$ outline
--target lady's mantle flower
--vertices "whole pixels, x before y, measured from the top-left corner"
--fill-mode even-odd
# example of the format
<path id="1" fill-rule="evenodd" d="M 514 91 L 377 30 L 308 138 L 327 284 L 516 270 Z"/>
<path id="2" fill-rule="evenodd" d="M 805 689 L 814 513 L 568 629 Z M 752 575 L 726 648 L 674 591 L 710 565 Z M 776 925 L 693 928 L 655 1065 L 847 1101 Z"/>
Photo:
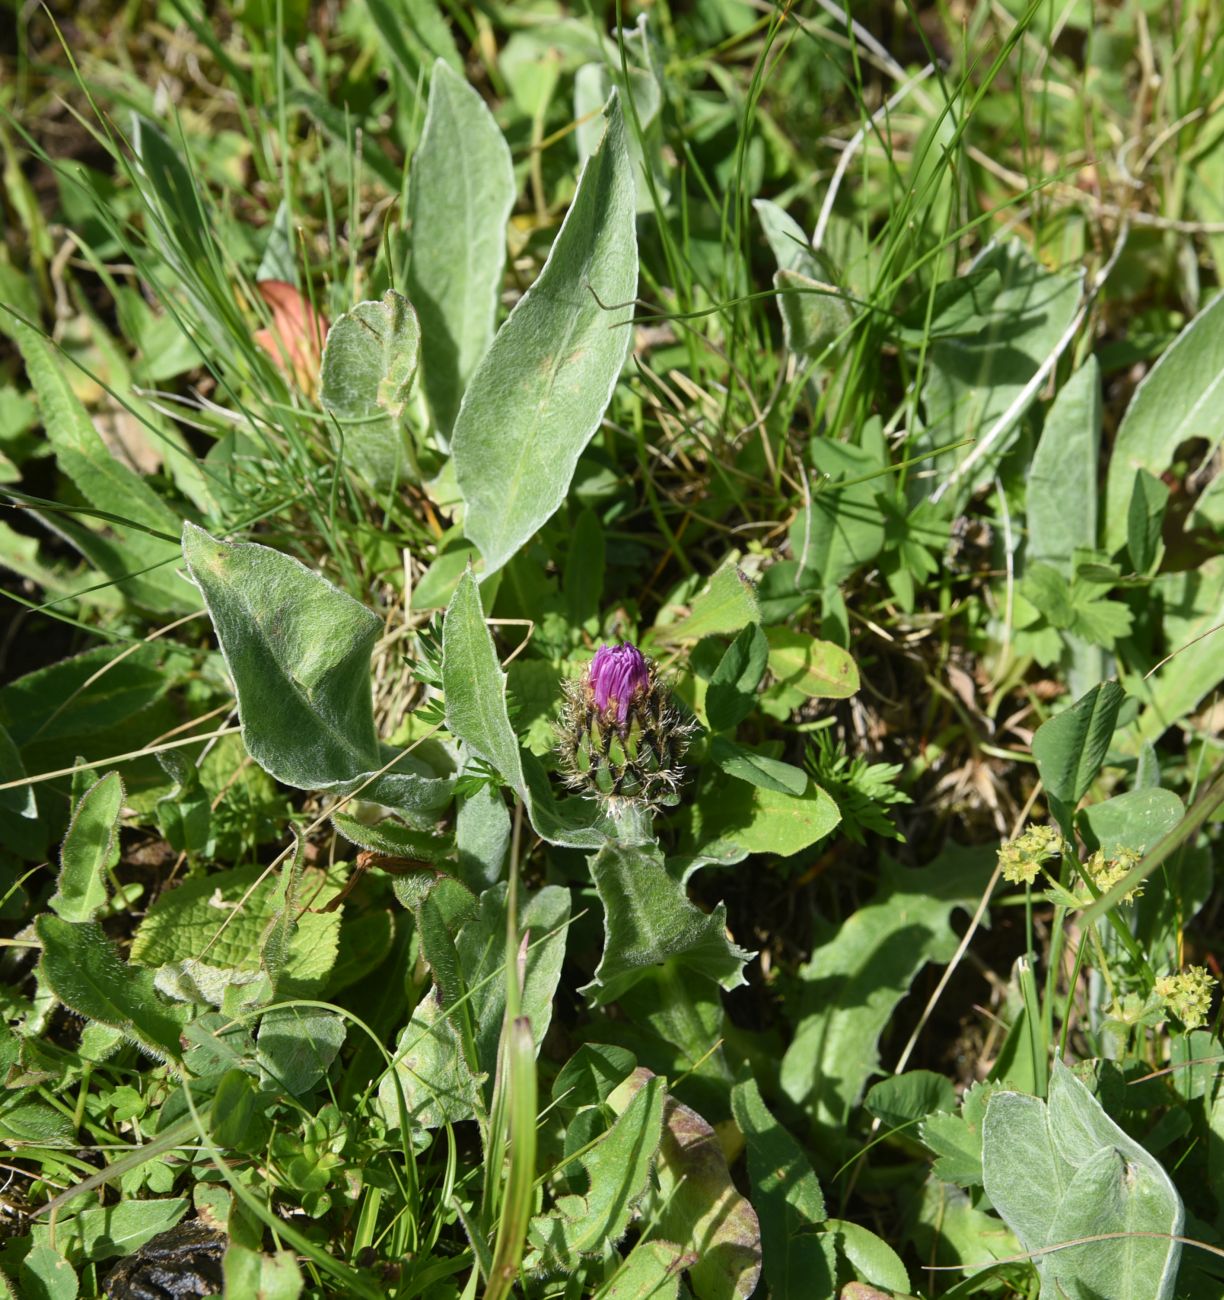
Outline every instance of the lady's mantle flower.
<path id="1" fill-rule="evenodd" d="M 1092 881 L 1099 893 L 1105 893 L 1128 873 L 1139 862 L 1141 854 L 1133 850 L 1121 849 L 1114 858 L 1106 859 L 1103 850 L 1097 849 L 1082 866 L 1082 870 Z M 1143 886 L 1141 882 L 1122 896 L 1122 903 L 1131 903 L 1143 894 Z"/>
<path id="2" fill-rule="evenodd" d="M 1188 1031 L 1206 1024 L 1216 981 L 1203 966 L 1191 965 L 1178 974 L 1161 977 L 1156 980 L 1155 991 L 1168 1011 L 1177 1017 Z"/>
<path id="3" fill-rule="evenodd" d="M 680 714 L 651 662 L 632 644 L 602 645 L 579 678 L 566 683 L 566 702 L 558 735 L 558 750 L 569 787 L 615 808 L 619 801 L 650 808 L 670 801 L 683 774 L 682 758 L 695 725 Z"/>
<path id="4" fill-rule="evenodd" d="M 1037 877 L 1045 860 L 1060 856 L 1065 846 L 1065 840 L 1055 827 L 1034 825 L 1026 829 L 1024 833 L 1015 839 L 1004 843 L 998 851 L 998 859 L 1004 879 L 1013 884 L 1031 884 Z"/>

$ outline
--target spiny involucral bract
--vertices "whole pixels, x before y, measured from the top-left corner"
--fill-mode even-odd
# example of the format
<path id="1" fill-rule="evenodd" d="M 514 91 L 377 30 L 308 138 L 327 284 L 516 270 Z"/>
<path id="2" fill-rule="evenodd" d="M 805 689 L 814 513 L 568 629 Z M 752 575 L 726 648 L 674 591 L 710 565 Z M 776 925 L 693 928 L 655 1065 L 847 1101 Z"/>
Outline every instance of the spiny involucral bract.
<path id="1" fill-rule="evenodd" d="M 680 713 L 652 663 L 633 644 L 602 645 L 580 677 L 565 683 L 566 701 L 559 729 L 558 750 L 569 788 L 600 801 L 615 813 L 618 806 L 654 807 L 671 802 L 683 774 L 682 759 L 695 724 Z"/>

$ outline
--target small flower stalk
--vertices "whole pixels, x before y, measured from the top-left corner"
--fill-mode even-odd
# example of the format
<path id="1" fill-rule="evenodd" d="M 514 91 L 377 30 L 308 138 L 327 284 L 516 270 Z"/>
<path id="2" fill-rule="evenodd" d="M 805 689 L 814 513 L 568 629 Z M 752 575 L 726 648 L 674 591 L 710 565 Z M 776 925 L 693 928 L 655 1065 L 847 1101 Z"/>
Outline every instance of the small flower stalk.
<path id="1" fill-rule="evenodd" d="M 566 683 L 566 701 L 559 730 L 558 747 L 562 770 L 571 789 L 598 800 L 614 814 L 633 808 L 649 810 L 672 802 L 683 775 L 682 759 L 696 724 L 681 714 L 653 664 L 635 645 L 602 645 L 581 676 Z"/>

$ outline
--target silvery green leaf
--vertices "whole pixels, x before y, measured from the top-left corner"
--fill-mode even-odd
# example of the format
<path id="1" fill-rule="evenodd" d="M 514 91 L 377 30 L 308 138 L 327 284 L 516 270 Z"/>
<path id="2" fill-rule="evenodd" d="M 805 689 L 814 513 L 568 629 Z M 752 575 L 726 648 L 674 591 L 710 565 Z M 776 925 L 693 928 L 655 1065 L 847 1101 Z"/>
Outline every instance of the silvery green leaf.
<path id="1" fill-rule="evenodd" d="M 469 383 L 453 431 L 452 446 L 457 479 L 465 504 L 464 530 L 482 551 L 486 576 L 501 568 L 562 503 L 579 457 L 603 418 L 631 344 L 632 300 L 636 292 L 637 266 L 634 186 L 620 105 L 614 98 L 602 144 L 584 168 L 575 197 L 539 277 L 511 312 Z"/>
<path id="2" fill-rule="evenodd" d="M 325 341 L 320 374 L 320 399 L 341 427 L 345 459 L 377 490 L 404 480 L 409 461 L 402 416 L 416 376 L 420 352 L 420 326 L 410 301 L 391 289 L 379 301 L 360 302 L 333 322 Z"/>
<path id="3" fill-rule="evenodd" d="M 447 803 L 452 783 L 400 766 L 370 780 L 385 762 L 375 732 L 372 703 L 370 657 L 382 625 L 372 612 L 291 557 L 254 543 L 225 543 L 188 522 L 183 529 L 183 553 L 189 572 L 203 594 L 235 687 L 247 751 L 273 777 L 299 789 L 348 793 L 362 787 L 362 798 L 407 812 L 436 811 Z"/>
<path id="4" fill-rule="evenodd" d="M 409 292 L 421 322 L 424 386 L 438 429 L 449 436 L 468 380 L 491 344 L 505 258 L 506 230 L 516 191 L 510 152 L 492 115 L 479 93 L 440 58 L 434 67 L 422 137 L 411 167 L 409 193 L 413 253 L 407 277 Z"/>

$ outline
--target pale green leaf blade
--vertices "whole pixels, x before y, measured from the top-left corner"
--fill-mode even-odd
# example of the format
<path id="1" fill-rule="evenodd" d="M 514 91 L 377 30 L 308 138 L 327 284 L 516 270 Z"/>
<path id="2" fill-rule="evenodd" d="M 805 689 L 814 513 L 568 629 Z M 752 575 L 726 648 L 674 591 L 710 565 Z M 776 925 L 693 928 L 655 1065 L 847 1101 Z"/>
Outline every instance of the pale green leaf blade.
<path id="1" fill-rule="evenodd" d="M 1123 851 L 1145 854 L 1181 821 L 1185 811 L 1181 799 L 1172 791 L 1158 787 L 1128 791 L 1084 808 L 1077 819 L 1081 824 L 1081 832 L 1089 848 L 1101 847 L 1107 859 L 1116 857 Z"/>
<path id="2" fill-rule="evenodd" d="M 958 479 L 958 496 L 991 478 L 999 461 L 1014 439 L 1015 427 L 1027 404 L 1038 396 L 1030 383 L 1055 351 L 1074 318 L 1080 303 L 1082 276 L 1048 272 L 1018 241 L 991 246 L 974 264 L 974 271 L 998 270 L 1002 286 L 993 299 L 982 329 L 964 338 L 937 339 L 928 352 L 929 371 L 923 394 L 927 425 L 922 441 L 924 451 L 969 437 L 976 445 L 938 455 L 933 463 L 943 478 L 971 455 L 974 463 Z M 982 440 L 1006 416 L 991 446 L 985 449 Z"/>
<path id="3" fill-rule="evenodd" d="M 1127 535 L 1127 507 L 1137 470 L 1143 469 L 1157 478 L 1169 467 L 1179 445 L 1191 439 L 1203 439 L 1213 448 L 1224 435 L 1224 299 L 1220 294 L 1186 327 L 1139 384 L 1122 419 L 1113 446 L 1105 488 L 1104 509 L 1106 550 L 1112 554 L 1125 543 Z"/>
<path id="4" fill-rule="evenodd" d="M 202 591 L 235 687 L 244 740 L 251 757 L 276 779 L 301 789 L 346 792 L 361 785 L 385 763 L 374 730 L 369 657 L 382 625 L 374 614 L 296 560 L 255 543 L 222 543 L 189 522 L 183 529 L 183 554 L 192 578 Z M 449 798 L 450 782 L 407 771 L 390 771 L 364 787 L 363 797 L 397 808 L 434 811 Z"/>
<path id="5" fill-rule="evenodd" d="M 160 1001 L 154 989 L 152 973 L 124 964 L 97 922 L 73 923 L 45 913 L 34 922 L 42 948 L 41 971 L 49 987 L 66 1006 L 83 1016 L 121 1030 L 151 1054 L 163 1059 L 179 1059 L 179 1024 L 168 1006 Z"/>
<path id="6" fill-rule="evenodd" d="M 391 289 L 378 301 L 361 302 L 335 320 L 326 336 L 320 372 L 320 400 L 340 425 L 345 455 L 373 488 L 381 489 L 403 480 L 409 461 L 401 418 L 418 370 L 422 334 L 412 303 Z"/>
<path id="7" fill-rule="evenodd" d="M 658 850 L 610 844 L 591 859 L 591 873 L 605 912 L 605 945 L 593 983 L 585 990 L 597 1005 L 613 1001 L 653 967 L 672 960 L 730 989 L 745 982 L 741 967 L 753 956 L 727 939 L 724 904 L 707 915 L 689 901 L 682 886 L 667 872 Z"/>
<path id="8" fill-rule="evenodd" d="M 580 1255 L 597 1252 L 618 1241 L 627 1230 L 633 1207 L 646 1190 L 651 1167 L 661 1139 L 666 1091 L 662 1078 L 651 1077 L 641 1086 L 610 1129 L 580 1161 L 589 1180 L 586 1194 L 558 1196 L 554 1211 L 533 1217 L 527 1235 L 538 1253 L 538 1263 L 547 1267 L 575 1269 Z"/>
<path id="9" fill-rule="evenodd" d="M 694 642 L 708 635 L 734 635 L 750 623 L 760 623 L 760 609 L 754 586 L 746 574 L 731 562 L 726 562 L 711 578 L 707 586 L 694 598 L 687 614 L 676 622 L 655 628 L 651 634 L 654 639 L 666 643 Z"/>
<path id="10" fill-rule="evenodd" d="M 731 1089 L 732 1114 L 745 1139 L 753 1205 L 760 1219 L 761 1243 L 765 1277 L 773 1295 L 833 1294 L 835 1289 L 824 1250 L 809 1229 L 826 1218 L 825 1202 L 819 1182 L 802 1147 L 767 1109 L 755 1080 L 749 1079 Z"/>
<path id="11" fill-rule="evenodd" d="M 509 784 L 522 793 L 525 787 L 520 748 L 507 711 L 506 680 L 485 622 L 478 586 L 470 568 L 461 580 L 446 611 L 442 631 L 442 676 L 446 707 L 446 723 L 450 732 L 493 766 Z"/>
<path id="12" fill-rule="evenodd" d="M 1048 793 L 1067 807 L 1074 807 L 1088 790 L 1100 769 L 1113 734 L 1124 693 L 1116 682 L 1109 681 L 1094 687 L 1069 708 L 1042 724 L 1034 735 L 1032 748 L 1042 780 Z"/>
<path id="13" fill-rule="evenodd" d="M 770 627 L 764 632 L 769 646 L 768 667 L 778 682 L 801 692 L 809 698 L 848 698 L 859 691 L 860 681 L 858 669 L 851 655 L 840 646 L 784 627 Z"/>
<path id="14" fill-rule="evenodd" d="M 122 780 L 117 772 L 110 772 L 89 789 L 75 809 L 61 848 L 61 867 L 57 891 L 47 904 L 64 920 L 74 922 L 91 920 L 107 899 L 106 873 L 118 860 L 118 824 L 124 797 Z"/>
<path id="15" fill-rule="evenodd" d="M 486 575 L 499 569 L 563 502 L 578 459 L 603 417 L 631 344 L 630 321 L 637 280 L 635 193 L 620 105 L 614 100 L 602 144 L 585 166 L 575 198 L 539 276 L 502 326 L 468 386 L 453 430 L 453 454 L 458 483 L 466 505 L 465 530 L 482 551 Z"/>
<path id="16" fill-rule="evenodd" d="M 762 1272 L 761 1228 L 755 1208 L 735 1187 L 715 1130 L 700 1114 L 672 1098 L 667 1105 L 657 1167 L 660 1235 L 698 1252 L 699 1260 L 689 1271 L 689 1280 L 697 1300 L 747 1300 L 755 1291 Z"/>
<path id="17" fill-rule="evenodd" d="M 820 945 L 800 972 L 804 992 L 794 1039 L 782 1060 L 781 1087 L 796 1102 L 807 1106 L 818 1132 L 835 1144 L 844 1140 L 845 1123 L 879 1061 L 877 1042 L 897 1003 L 907 993 L 917 972 L 929 961 L 946 961 L 954 952 L 958 938 L 949 921 L 954 908 L 971 910 L 990 876 L 993 854 L 955 847 L 926 869 L 907 870 L 888 863 L 881 888 L 873 900 L 846 918 L 827 942 Z"/>
<path id="18" fill-rule="evenodd" d="M 809 779 L 800 795 L 737 779 L 717 784 L 692 807 L 690 813 L 694 842 L 707 843 L 720 840 L 745 852 L 790 856 L 817 842 L 833 831 L 841 820 L 840 810 L 828 793 Z"/>
<path id="19" fill-rule="evenodd" d="M 1070 579 L 1075 549 L 1092 549 L 1097 544 L 1098 494 L 1098 469 L 1101 415 L 1101 372 L 1096 357 L 1091 357 L 1060 390 L 1045 419 L 1044 427 L 1027 477 L 1026 498 L 1029 561 L 1050 564 Z"/>
<path id="20" fill-rule="evenodd" d="M 514 204 L 516 187 L 509 148 L 482 97 L 457 71 L 440 60 L 434 66 L 423 132 L 410 172 L 409 201 L 412 236 L 412 257 L 408 272 L 408 289 L 421 321 L 424 386 L 435 421 L 443 434 L 449 436 L 467 383 L 492 341 L 505 257 L 507 223 Z"/>

